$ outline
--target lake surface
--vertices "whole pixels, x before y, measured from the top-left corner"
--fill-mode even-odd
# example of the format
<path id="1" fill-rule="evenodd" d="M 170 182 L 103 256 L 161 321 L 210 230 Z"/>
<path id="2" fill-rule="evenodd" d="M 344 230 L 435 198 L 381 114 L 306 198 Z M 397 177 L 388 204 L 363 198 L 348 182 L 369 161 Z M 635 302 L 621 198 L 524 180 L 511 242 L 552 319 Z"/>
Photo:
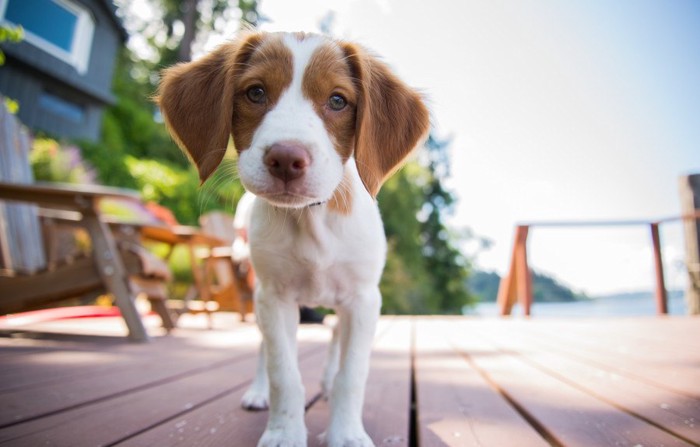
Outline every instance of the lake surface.
<path id="1" fill-rule="evenodd" d="M 533 303 L 531 310 L 532 316 L 541 317 L 613 317 L 636 316 L 651 316 L 656 315 L 656 306 L 654 297 L 651 293 L 647 296 L 611 297 L 564 303 Z M 670 293 L 668 300 L 668 309 L 670 315 L 685 315 L 687 308 L 684 297 L 682 293 Z M 497 304 L 492 302 L 480 303 L 468 312 L 469 315 L 485 316 L 487 317 L 498 316 Z M 522 315 L 522 308 L 516 305 L 513 310 L 513 315 Z"/>

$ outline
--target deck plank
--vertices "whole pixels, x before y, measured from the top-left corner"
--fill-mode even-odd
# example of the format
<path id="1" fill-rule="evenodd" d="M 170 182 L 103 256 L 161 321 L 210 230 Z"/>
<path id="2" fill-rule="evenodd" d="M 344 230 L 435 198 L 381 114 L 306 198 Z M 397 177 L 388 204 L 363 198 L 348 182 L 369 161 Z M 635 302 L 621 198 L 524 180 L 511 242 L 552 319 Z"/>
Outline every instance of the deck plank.
<path id="1" fill-rule="evenodd" d="M 220 351 L 208 349 L 204 346 L 202 350 L 183 351 L 177 359 L 181 344 L 180 332 L 176 330 L 170 337 L 155 337 L 151 344 L 145 345 L 125 343 L 123 338 L 70 336 L 63 334 L 39 334 L 28 332 L 21 338 L 0 338 L 0 353 L 6 354 L 0 361 L 4 365 L 0 372 L 0 393 L 17 390 L 28 389 L 33 390 L 65 380 L 69 381 L 104 374 L 117 373 L 123 369 L 133 368 L 138 364 L 146 365 L 156 363 L 162 359 L 166 361 L 176 359 L 180 362 L 196 364 L 223 357 Z M 232 349 L 238 341 L 245 343 L 257 334 L 257 328 L 252 324 L 237 324 L 230 325 L 223 338 L 231 340 Z M 198 340 L 203 344 L 208 339 L 223 339 L 218 332 L 198 332 Z M 51 365 L 51 375 L 46 374 L 46 365 Z M 184 332 L 181 337 L 191 337 L 190 332 Z M 193 360 L 192 355 L 198 356 Z"/>
<path id="2" fill-rule="evenodd" d="M 526 319 L 483 319 L 452 317 L 382 317 L 376 334 L 364 410 L 365 427 L 377 446 L 419 447 L 476 445 L 499 447 L 504 445 L 603 446 L 700 445 L 700 374 L 700 318 Z M 157 335 L 146 345 L 124 343 L 124 326 L 118 319 L 78 320 L 34 325 L 0 333 L 0 445 L 92 446 L 97 445 L 150 446 L 254 446 L 265 427 L 268 412 L 248 413 L 239 408 L 239 400 L 253 376 L 259 334 L 255 326 L 231 319 L 209 332 L 203 319 L 163 337 Z M 300 365 L 308 399 L 317 396 L 330 333 L 329 326 L 302 326 L 299 331 Z M 317 438 L 328 426 L 328 402 L 317 400 L 306 413 L 310 446 L 318 445 Z M 411 432 L 411 381 L 415 382 L 416 425 Z M 148 330 L 158 330 L 156 319 Z"/>
<path id="3" fill-rule="evenodd" d="M 497 346 L 483 339 L 478 324 L 463 323 L 460 337 L 452 339 L 461 352 L 473 359 L 474 364 L 507 394 L 557 445 L 572 446 L 628 446 L 647 445 L 686 446 L 690 444 L 583 391 L 569 382 L 543 371 L 524 361 L 516 354 L 510 354 L 499 350 Z"/>
<path id="4" fill-rule="evenodd" d="M 179 378 L 239 361 L 255 355 L 259 341 L 258 331 L 252 329 L 238 332 L 225 342 L 230 349 L 230 354 L 219 347 L 215 349 L 207 348 L 206 343 L 198 349 L 180 349 L 173 338 L 163 338 L 155 340 L 149 345 L 126 345 L 118 349 L 105 352 L 84 352 L 62 351 L 41 354 L 23 359 L 25 368 L 18 368 L 10 382 L 18 382 L 24 385 L 0 393 L 0 399 L 8 404 L 0 407 L 0 427 L 86 404 L 175 380 Z M 48 376 L 45 371 L 47 362 L 57 371 Z M 20 379 L 24 375 L 33 379 L 33 383 Z M 89 366 L 90 359 L 94 359 L 95 366 Z M 38 380 L 43 371 L 44 380 Z M 104 361 L 108 365 L 99 365 Z M 79 370 L 73 371 L 77 365 Z"/>
<path id="5" fill-rule="evenodd" d="M 588 322 L 569 321 L 564 323 L 528 325 L 523 325 L 524 334 L 537 343 L 547 346 L 561 355 L 577 358 L 629 377 L 680 393 L 694 399 L 700 399 L 700 353 L 692 350 L 674 350 L 672 341 L 662 344 L 648 344 L 612 330 L 602 331 L 606 324 L 602 322 L 599 327 Z M 648 319 L 643 327 L 647 333 L 662 333 L 668 329 L 664 319 Z M 694 332 L 683 333 L 675 336 L 685 339 Z M 698 325 L 685 325 L 689 330 Z M 688 319 L 679 317 L 680 322 Z"/>
<path id="6" fill-rule="evenodd" d="M 131 446 L 199 446 L 208 447 L 231 446 L 255 446 L 266 426 L 268 411 L 250 412 L 242 409 L 240 403 L 243 393 L 247 390 L 247 381 L 246 386 L 240 387 L 231 392 L 200 407 L 172 418 L 137 435 L 124 440 L 116 445 Z M 301 340 L 299 345 L 300 359 L 299 363 L 304 383 L 307 401 L 315 399 L 320 391 L 319 376 L 314 373 L 325 360 L 326 347 L 330 337 L 330 328 L 313 327 L 311 331 L 323 333 L 314 342 L 314 349 L 307 349 L 308 341 Z M 309 332 L 306 327 L 300 332 Z"/>
<path id="7" fill-rule="evenodd" d="M 549 445 L 507 402 L 453 347 L 448 340 L 448 333 L 455 329 L 460 330 L 453 320 L 435 319 L 421 319 L 416 322 L 415 372 L 417 393 L 419 443 L 420 447 L 454 446 L 474 445 L 479 446 L 499 446 L 512 445 L 513 440 L 517 438 L 517 445 L 524 447 Z"/>
<path id="8" fill-rule="evenodd" d="M 178 377 L 174 380 L 156 383 L 151 386 L 128 391 L 93 403 L 53 414 L 39 419 L 11 426 L 0 431 L 0 442 L 20 442 L 25 445 L 108 445 L 130 437 L 148 428 L 156 426 L 242 389 L 251 381 L 257 359 L 251 350 L 251 355 L 239 356 L 237 361 L 223 363 L 199 370 L 194 373 Z M 322 333 L 309 336 L 300 345 L 300 356 L 321 349 Z M 258 346 L 256 342 L 248 346 L 253 347 Z M 132 372 L 139 375 L 138 369 Z"/>
<path id="9" fill-rule="evenodd" d="M 365 396 L 363 419 L 366 431 L 377 446 L 409 446 L 410 380 L 411 319 L 398 317 L 389 319 L 383 318 L 379 323 L 373 348 Z M 329 419 L 329 404 L 324 400 L 319 400 L 307 412 L 306 421 L 309 432 L 309 445 L 318 445 L 319 436 L 326 431 Z M 319 381 L 321 371 L 319 368 Z"/>
<path id="10" fill-rule="evenodd" d="M 591 365 L 583 361 L 552 353 L 548 348 L 543 347 L 517 336 L 511 331 L 498 334 L 490 333 L 489 340 L 495 343 L 501 352 L 515 352 L 520 359 L 548 374 L 622 410 L 645 420 L 689 442 L 700 444 L 700 431 L 693 421 L 700 421 L 700 401 L 633 378 L 622 376 L 611 370 L 595 365 Z"/>

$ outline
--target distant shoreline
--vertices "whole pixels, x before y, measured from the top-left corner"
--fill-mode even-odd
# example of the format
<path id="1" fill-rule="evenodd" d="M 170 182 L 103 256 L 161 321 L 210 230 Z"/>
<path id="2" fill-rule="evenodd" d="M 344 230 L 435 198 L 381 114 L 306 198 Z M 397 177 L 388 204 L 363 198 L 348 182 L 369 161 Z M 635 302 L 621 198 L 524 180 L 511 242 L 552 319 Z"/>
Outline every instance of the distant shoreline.
<path id="1" fill-rule="evenodd" d="M 580 300 L 563 302 L 534 302 L 531 309 L 532 316 L 537 317 L 594 317 L 598 318 L 634 316 L 656 316 L 656 305 L 653 292 L 649 291 L 639 291 L 597 296 L 592 298 Z M 686 315 L 687 309 L 683 291 L 677 290 L 668 291 L 668 309 L 670 315 Z M 471 308 L 465 308 L 464 314 L 487 317 L 494 317 L 498 315 L 498 307 L 496 302 L 480 302 Z M 516 305 L 512 311 L 515 316 L 522 315 L 522 309 Z"/>

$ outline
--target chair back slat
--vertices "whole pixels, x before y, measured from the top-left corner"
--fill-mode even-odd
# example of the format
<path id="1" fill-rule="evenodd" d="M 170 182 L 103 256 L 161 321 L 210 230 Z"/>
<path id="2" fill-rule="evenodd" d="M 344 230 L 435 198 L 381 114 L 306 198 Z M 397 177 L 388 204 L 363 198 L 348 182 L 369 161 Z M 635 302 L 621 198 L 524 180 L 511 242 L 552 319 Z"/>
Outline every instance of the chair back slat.
<path id="1" fill-rule="evenodd" d="M 45 268 L 46 264 L 45 250 L 38 213 L 38 206 L 2 201 L 0 205 L 0 268 L 8 272 L 19 274 L 30 274 Z M 28 184 L 33 183 L 34 179 L 29 160 L 29 154 L 31 147 L 31 141 L 28 131 L 24 128 L 16 117 L 8 112 L 4 106 L 0 96 L 0 181 L 10 183 Z"/>

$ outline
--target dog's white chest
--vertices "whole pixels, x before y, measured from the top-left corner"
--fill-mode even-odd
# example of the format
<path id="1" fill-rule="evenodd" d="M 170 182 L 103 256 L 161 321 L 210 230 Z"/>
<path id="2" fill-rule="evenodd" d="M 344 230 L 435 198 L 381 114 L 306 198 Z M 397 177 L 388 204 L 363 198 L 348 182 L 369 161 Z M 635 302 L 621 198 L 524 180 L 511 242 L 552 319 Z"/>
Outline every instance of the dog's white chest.
<path id="1" fill-rule="evenodd" d="M 348 216 L 333 216 L 323 209 L 311 209 L 298 213 L 281 210 L 272 210 L 262 202 L 252 217 L 259 222 L 265 222 L 264 218 L 271 212 L 288 214 L 283 218 L 276 216 L 265 223 L 254 225 L 251 234 L 251 253 L 257 275 L 264 286 L 274 288 L 276 293 L 284 299 L 296 301 L 303 304 L 334 307 L 352 299 L 360 289 L 369 285 L 377 287 L 385 260 L 386 244 L 378 212 L 370 213 L 371 218 L 360 221 Z"/>

